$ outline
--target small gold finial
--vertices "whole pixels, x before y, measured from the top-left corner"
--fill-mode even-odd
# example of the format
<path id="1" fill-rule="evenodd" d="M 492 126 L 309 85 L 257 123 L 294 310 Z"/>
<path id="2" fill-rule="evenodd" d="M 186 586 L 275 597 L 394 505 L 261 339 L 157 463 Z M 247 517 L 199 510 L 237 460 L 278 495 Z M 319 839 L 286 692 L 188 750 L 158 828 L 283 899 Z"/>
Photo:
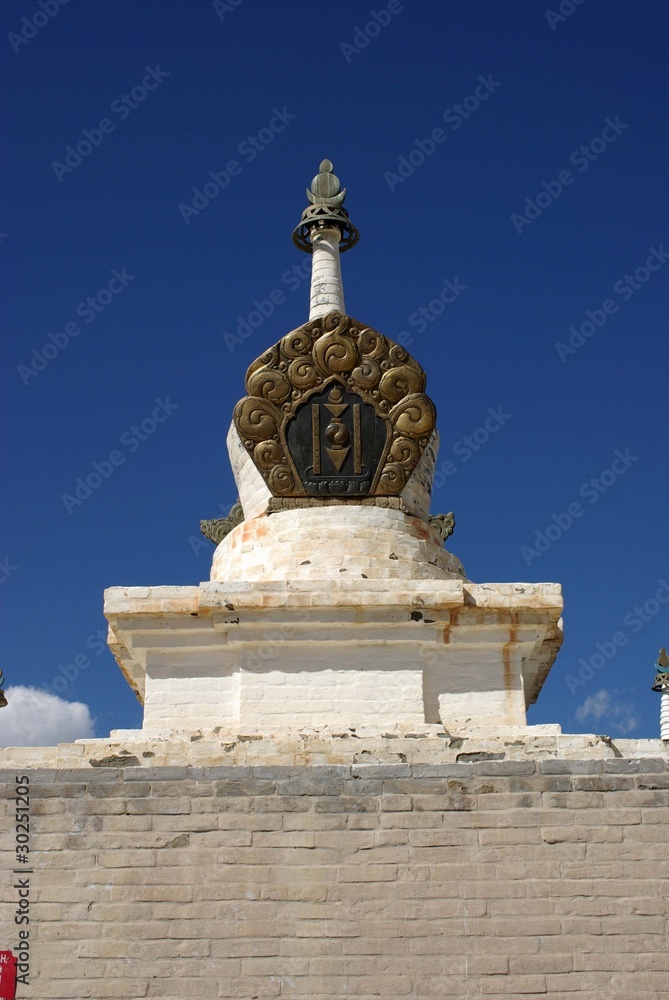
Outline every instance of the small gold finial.
<path id="1" fill-rule="evenodd" d="M 298 248 L 308 253 L 312 253 L 312 232 L 320 228 L 337 228 L 341 235 L 339 249 L 342 253 L 354 246 L 359 241 L 359 232 L 351 222 L 343 204 L 346 197 L 346 189 L 341 189 L 340 179 L 334 174 L 332 161 L 324 159 L 320 163 L 319 172 L 313 179 L 310 187 L 306 192 L 309 203 L 308 207 L 303 211 L 300 223 L 293 232 L 293 241 Z"/>
<path id="2" fill-rule="evenodd" d="M 319 173 L 312 179 L 311 188 L 307 190 L 307 197 L 312 204 L 341 205 L 345 199 L 346 191 L 342 192 L 339 179 L 333 172 L 333 163 L 325 158 L 320 164 Z"/>
<path id="3" fill-rule="evenodd" d="M 669 657 L 665 648 L 663 646 L 660 650 L 659 655 L 655 664 L 656 675 L 654 684 L 651 690 L 662 693 L 669 693 Z"/>

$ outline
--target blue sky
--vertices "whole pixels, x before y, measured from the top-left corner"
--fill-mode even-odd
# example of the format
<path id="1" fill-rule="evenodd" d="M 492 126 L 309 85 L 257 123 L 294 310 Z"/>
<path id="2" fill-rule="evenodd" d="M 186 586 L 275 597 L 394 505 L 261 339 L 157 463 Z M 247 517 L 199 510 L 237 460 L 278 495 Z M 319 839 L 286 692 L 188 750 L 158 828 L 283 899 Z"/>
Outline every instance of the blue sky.
<path id="1" fill-rule="evenodd" d="M 304 189 L 325 156 L 349 191 L 347 205 L 362 241 L 342 259 L 348 311 L 394 339 L 402 337 L 428 372 L 428 390 L 438 406 L 441 447 L 432 512 L 455 510 L 458 525 L 450 545 L 474 581 L 557 581 L 565 588 L 565 643 L 529 721 L 560 723 L 565 731 L 658 736 L 659 702 L 650 689 L 658 648 L 669 641 L 666 311 L 669 280 L 666 93 L 669 10 L 664 0 L 587 0 L 557 4 L 479 2 L 275 3 L 259 0 L 144 3 L 25 0 L 2 8 L 5 144 L 11 150 L 0 226 L 6 273 L 7 355 L 3 395 L 8 431 L 1 596 L 3 600 L 2 666 L 8 683 L 54 690 L 67 701 L 89 704 L 98 735 L 141 724 L 141 710 L 103 642 L 102 591 L 111 585 L 195 584 L 208 577 L 213 546 L 199 546 L 199 519 L 220 516 L 236 499 L 224 439 L 248 364 L 308 315 L 306 261 L 289 240 L 305 203 Z M 237 335 L 251 311 L 274 294 L 274 312 L 248 337 Z M 79 503 L 73 491 L 97 468 L 101 484 Z"/>

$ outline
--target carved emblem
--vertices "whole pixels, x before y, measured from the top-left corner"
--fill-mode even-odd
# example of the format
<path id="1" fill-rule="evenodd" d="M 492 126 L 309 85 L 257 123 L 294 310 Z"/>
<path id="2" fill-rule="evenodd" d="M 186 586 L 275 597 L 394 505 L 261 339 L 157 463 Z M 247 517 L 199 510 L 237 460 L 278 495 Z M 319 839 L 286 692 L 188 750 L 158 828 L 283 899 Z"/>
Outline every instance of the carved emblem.
<path id="1" fill-rule="evenodd" d="M 246 379 L 247 396 L 236 405 L 233 420 L 242 441 L 274 497 L 320 496 L 331 497 L 399 496 L 411 476 L 435 427 L 436 407 L 425 393 L 425 372 L 402 347 L 350 317 L 334 311 L 291 332 L 250 366 Z"/>
<path id="2" fill-rule="evenodd" d="M 447 514 L 430 515 L 427 522 L 437 530 L 445 544 L 447 538 L 452 535 L 455 527 L 455 518 L 452 511 Z"/>
<path id="3" fill-rule="evenodd" d="M 238 499 L 231 509 L 227 517 L 200 521 L 200 529 L 202 534 L 217 545 L 239 524 L 244 521 L 244 515 L 241 503 Z"/>

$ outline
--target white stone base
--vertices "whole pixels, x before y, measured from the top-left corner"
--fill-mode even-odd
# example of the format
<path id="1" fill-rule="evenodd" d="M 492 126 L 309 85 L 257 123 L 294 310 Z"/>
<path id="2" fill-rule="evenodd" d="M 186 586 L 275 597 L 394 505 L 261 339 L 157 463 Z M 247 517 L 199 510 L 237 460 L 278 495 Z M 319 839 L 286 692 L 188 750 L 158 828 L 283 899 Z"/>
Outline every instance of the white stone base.
<path id="1" fill-rule="evenodd" d="M 464 579 L 465 571 L 459 560 L 444 549 L 443 542 L 436 529 L 417 517 L 409 516 L 396 509 L 348 504 L 287 510 L 246 520 L 235 528 L 218 546 L 214 555 L 211 576 L 216 581 L 242 580 L 252 582 L 281 581 L 368 580 L 387 580 L 391 586 L 402 580 L 406 581 Z"/>
<path id="2" fill-rule="evenodd" d="M 527 706 L 535 701 L 561 642 L 561 596 L 558 584 L 472 584 L 457 580 L 366 580 L 342 573 L 339 579 L 321 581 L 205 583 L 198 587 L 116 588 L 106 591 L 105 612 L 110 624 L 110 644 L 125 675 L 145 706 L 144 732 L 251 726 L 270 733 L 295 726 L 386 726 L 442 723 L 449 732 L 480 726 L 525 726 Z"/>

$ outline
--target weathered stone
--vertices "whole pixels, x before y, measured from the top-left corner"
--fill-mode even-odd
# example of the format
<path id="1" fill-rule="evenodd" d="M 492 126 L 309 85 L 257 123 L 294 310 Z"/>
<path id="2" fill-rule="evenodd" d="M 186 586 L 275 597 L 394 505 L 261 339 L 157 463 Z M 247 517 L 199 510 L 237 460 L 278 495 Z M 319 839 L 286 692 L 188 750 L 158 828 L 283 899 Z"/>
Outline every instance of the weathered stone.
<path id="1" fill-rule="evenodd" d="M 403 724 L 405 741 L 449 740 L 445 731 L 472 733 L 472 722 L 491 731 L 522 732 L 527 705 L 535 700 L 559 645 L 561 602 L 559 589 L 550 585 L 473 585 L 456 578 L 426 579 L 414 560 L 414 578 L 406 578 L 405 568 L 374 574 L 339 564 L 344 550 L 337 546 L 336 580 L 319 577 L 313 558 L 306 567 L 314 577 L 252 581 L 247 578 L 233 583 L 214 582 L 195 588 L 113 589 L 107 593 L 107 610 L 119 664 L 145 704 L 143 734 L 197 733 L 190 762 L 195 764 L 198 746 L 217 731 L 226 750 L 244 737 L 265 738 L 292 726 L 376 726 L 377 733 Z M 462 746 L 460 760 L 506 759 L 512 752 L 511 740 L 488 750 Z M 423 544 L 426 526 L 414 530 L 401 512 L 354 508 L 397 519 L 414 544 Z M 303 525 L 292 534 L 331 559 L 331 549 L 311 538 Z M 348 514 L 341 522 L 342 531 L 353 531 L 356 559 L 364 549 Z M 368 550 L 379 559 L 378 531 L 371 531 Z M 383 559 L 403 551 L 396 536 Z M 247 521 L 221 544 L 251 530 Z M 264 520 L 269 524 L 290 516 L 288 512 Z M 254 539 L 248 535 L 249 552 L 257 553 Z M 98 761 L 110 763 L 108 746 Z M 420 727 L 441 725 L 440 733 Z M 133 736 L 126 732 L 129 754 Z M 266 559 L 258 557 L 263 574 Z"/>

